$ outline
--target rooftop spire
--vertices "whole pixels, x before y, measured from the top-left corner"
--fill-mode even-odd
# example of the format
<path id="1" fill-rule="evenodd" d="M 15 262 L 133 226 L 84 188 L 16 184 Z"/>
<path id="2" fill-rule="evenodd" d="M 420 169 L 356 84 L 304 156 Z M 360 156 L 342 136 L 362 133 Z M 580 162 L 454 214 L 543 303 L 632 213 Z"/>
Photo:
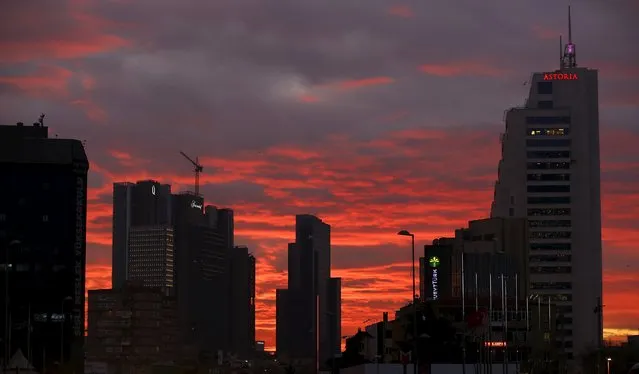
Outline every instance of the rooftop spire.
<path id="1" fill-rule="evenodd" d="M 576 50 L 575 45 L 572 41 L 572 35 L 571 12 L 571 8 L 569 5 L 568 10 L 568 43 L 564 47 L 563 55 L 561 59 L 561 69 L 566 69 L 573 68 L 577 67 L 576 56 Z"/>

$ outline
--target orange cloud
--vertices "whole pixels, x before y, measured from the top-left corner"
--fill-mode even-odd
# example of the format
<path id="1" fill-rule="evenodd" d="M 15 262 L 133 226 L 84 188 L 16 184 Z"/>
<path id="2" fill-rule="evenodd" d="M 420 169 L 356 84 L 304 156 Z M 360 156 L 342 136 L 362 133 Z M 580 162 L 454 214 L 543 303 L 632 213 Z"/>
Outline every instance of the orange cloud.
<path id="1" fill-rule="evenodd" d="M 300 102 L 307 103 L 313 103 L 318 102 L 320 101 L 319 97 L 313 95 L 307 94 L 303 94 L 305 95 L 300 95 L 298 99 Z"/>
<path id="2" fill-rule="evenodd" d="M 438 64 L 424 64 L 418 67 L 420 71 L 427 74 L 443 77 L 466 76 L 501 76 L 506 72 L 502 69 L 483 64 L 470 62 L 454 62 L 456 63 Z"/>
<path id="3" fill-rule="evenodd" d="M 71 71 L 57 66 L 40 66 L 33 74 L 16 76 L 0 76 L 0 83 L 8 84 L 16 87 L 31 96 L 37 97 L 54 96 L 68 96 L 67 84 L 73 74 Z"/>
<path id="4" fill-rule="evenodd" d="M 450 235 L 470 219 L 485 217 L 489 209 L 499 153 L 497 132 L 467 129 L 411 129 L 383 134 L 376 139 L 364 141 L 332 135 L 327 142 L 303 147 L 291 145 L 269 148 L 260 153 L 237 153 L 223 157 L 200 157 L 206 169 L 216 171 L 201 175 L 202 189 L 214 188 L 215 194 L 207 193 L 219 206 L 231 206 L 236 212 L 236 242 L 249 245 L 257 256 L 257 337 L 272 348 L 275 341 L 275 289 L 286 285 L 286 244 L 294 239 L 294 213 L 316 213 L 332 225 L 333 275 L 343 277 L 343 334 L 352 334 L 368 319 L 379 320 L 384 311 L 393 312 L 410 298 L 410 250 L 407 242 L 394 234 L 402 228 L 415 232 L 418 247 L 437 237 Z M 629 131 L 608 129 L 602 136 L 603 168 L 603 231 L 607 256 L 636 256 L 633 251 L 639 239 L 636 224 L 639 213 L 639 181 L 619 183 L 605 173 L 631 174 L 639 165 L 628 159 L 639 139 Z M 111 243 L 111 183 L 115 181 L 146 179 L 150 178 L 173 184 L 174 189 L 192 186 L 193 176 L 189 173 L 152 172 L 144 169 L 150 165 L 134 165 L 127 162 L 143 158 L 130 150 L 119 149 L 108 152 L 117 161 L 108 169 L 104 163 L 93 162 L 91 172 L 99 175 L 104 184 L 89 190 L 88 242 L 90 246 L 100 245 L 108 250 Z M 636 269 L 605 269 L 605 336 L 615 338 L 632 327 L 639 314 L 627 305 L 639 303 L 632 290 L 639 286 Z M 103 264 L 110 256 L 106 253 L 88 267 L 88 288 L 108 287 L 110 281 L 108 264 Z M 260 195 L 225 200 L 222 193 L 225 188 L 235 189 L 241 183 L 259 186 Z M 483 157 L 468 158 L 468 154 L 477 154 Z"/>
<path id="5" fill-rule="evenodd" d="M 99 53 L 103 53 L 123 47 L 129 44 L 125 39 L 112 35 L 90 35 L 86 36 L 78 35 L 81 37 L 73 40 L 57 40 L 22 42 L 0 42 L 0 50 L 5 51 L 0 61 L 9 62 L 21 62 L 44 58 L 67 59 L 77 58 Z"/>
<path id="6" fill-rule="evenodd" d="M 7 29 L 16 31 L 17 38 L 10 38 L 0 41 L 0 50 L 4 52 L 0 57 L 0 62 L 28 62 L 41 59 L 72 59 L 115 50 L 131 43 L 115 34 L 104 31 L 108 28 L 120 29 L 124 26 L 103 19 L 91 13 L 89 3 L 75 0 L 62 0 L 56 6 L 67 11 L 57 11 L 38 19 L 38 28 L 25 29 L 33 25 L 34 14 L 41 10 L 35 5 L 26 3 L 10 8 L 11 17 L 7 18 Z M 40 29 L 41 33 L 33 32 Z M 21 33 L 22 29 L 27 32 Z"/>
<path id="7" fill-rule="evenodd" d="M 106 112 L 95 103 L 91 100 L 87 99 L 79 99 L 71 101 L 72 105 L 78 106 L 82 108 L 89 119 L 95 122 L 102 122 L 106 121 L 107 117 Z"/>
<path id="8" fill-rule="evenodd" d="M 337 86 L 342 90 L 351 90 L 366 87 L 391 84 L 395 82 L 394 78 L 388 77 L 370 77 L 372 78 L 367 78 L 355 80 L 349 80 L 337 83 Z"/>
<path id="9" fill-rule="evenodd" d="M 400 17 L 405 18 L 413 18 L 415 15 L 411 7 L 410 7 L 406 5 L 397 5 L 393 6 L 388 9 L 388 13 L 391 15 Z"/>

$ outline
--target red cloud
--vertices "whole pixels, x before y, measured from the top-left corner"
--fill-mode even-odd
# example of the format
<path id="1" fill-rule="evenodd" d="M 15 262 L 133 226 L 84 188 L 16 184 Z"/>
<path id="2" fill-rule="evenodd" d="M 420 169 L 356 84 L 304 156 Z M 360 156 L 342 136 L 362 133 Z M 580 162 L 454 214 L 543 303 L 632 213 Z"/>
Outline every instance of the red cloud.
<path id="1" fill-rule="evenodd" d="M 68 81 L 73 74 L 71 71 L 57 66 L 41 66 L 33 73 L 28 75 L 12 76 L 0 76 L 0 83 L 8 84 L 16 87 L 33 97 L 57 96 L 67 96 L 68 92 L 67 87 Z"/>
<path id="2" fill-rule="evenodd" d="M 380 85 L 386 85 L 394 83 L 396 81 L 390 77 L 370 77 L 372 78 L 367 78 L 355 80 L 349 80 L 340 82 L 336 85 L 342 90 L 348 90 L 357 89 L 365 87 L 375 86 Z"/>
<path id="3" fill-rule="evenodd" d="M 388 13 L 394 16 L 396 16 L 404 18 L 413 18 L 415 15 L 411 7 L 410 7 L 406 5 L 395 5 L 388 9 Z"/>
<path id="4" fill-rule="evenodd" d="M 0 62 L 26 62 L 41 59 L 71 59 L 114 50 L 129 45 L 128 41 L 104 30 L 108 28 L 120 28 L 124 25 L 117 25 L 98 17 L 90 12 L 88 3 L 71 0 L 62 0 L 55 3 L 56 11 L 47 13 L 47 9 L 44 10 L 46 17 L 37 18 L 37 27 L 34 28 L 34 16 L 41 12 L 40 4 L 36 5 L 26 2 L 19 2 L 13 5 L 10 10 L 11 17 L 7 17 L 4 21 L 9 23 L 3 27 L 7 30 L 14 30 L 17 37 L 11 38 L 0 38 L 0 49 L 3 53 L 0 58 Z M 36 32 L 41 29 L 41 33 Z"/>
<path id="5" fill-rule="evenodd" d="M 327 143 L 302 147 L 290 145 L 268 149 L 261 153 L 242 153 L 225 157 L 200 157 L 204 166 L 217 172 L 200 176 L 202 185 L 214 185 L 218 190 L 228 183 L 250 183 L 261 186 L 265 196 L 216 202 L 236 209 L 236 243 L 261 243 L 253 249 L 258 256 L 257 295 L 257 337 L 272 347 L 274 343 L 275 289 L 286 285 L 286 272 L 277 270 L 277 263 L 285 263 L 286 244 L 294 238 L 294 213 L 316 212 L 333 226 L 334 262 L 333 276 L 343 276 L 343 328 L 345 334 L 353 333 L 367 319 L 380 320 L 382 312 L 395 310 L 410 298 L 410 255 L 408 243 L 394 234 L 401 228 L 413 230 L 419 247 L 436 237 L 451 235 L 454 229 L 464 226 L 467 220 L 487 216 L 499 156 L 498 135 L 481 130 L 431 129 L 413 129 L 384 134 L 371 141 L 356 141 L 343 136 L 329 136 Z M 191 186 L 194 178 L 188 173 L 153 173 L 136 166 L 126 166 L 119 162 L 142 159 L 130 150 L 110 151 L 119 161 L 109 169 L 94 161 L 90 172 L 99 174 L 104 181 L 103 186 L 89 190 L 88 242 L 110 248 L 111 182 L 151 178 L 174 184 L 174 189 Z M 621 184 L 609 179 L 603 179 L 603 231 L 608 255 L 631 257 L 639 237 L 636 225 L 639 209 L 638 182 Z M 606 336 L 621 334 L 624 327 L 632 327 L 639 315 L 627 306 L 634 296 L 630 287 L 639 287 L 635 269 L 607 270 L 605 280 Z M 612 172 L 626 174 L 636 166 L 629 158 L 639 137 L 628 131 L 610 129 L 602 135 L 603 173 Z M 91 263 L 88 272 L 88 287 L 107 287 L 109 283 L 108 265 Z M 370 265 L 376 253 L 387 265 Z M 364 258 L 356 254 L 364 249 L 368 255 Z M 357 256 L 357 265 L 345 259 Z"/>

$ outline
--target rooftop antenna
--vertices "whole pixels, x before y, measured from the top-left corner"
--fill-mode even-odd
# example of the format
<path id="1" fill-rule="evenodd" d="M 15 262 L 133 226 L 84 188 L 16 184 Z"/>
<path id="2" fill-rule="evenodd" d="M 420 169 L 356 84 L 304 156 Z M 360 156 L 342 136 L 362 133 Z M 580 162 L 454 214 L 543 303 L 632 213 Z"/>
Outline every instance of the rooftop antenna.
<path id="1" fill-rule="evenodd" d="M 576 50 L 575 45 L 572 41 L 572 36 L 571 13 L 571 8 L 569 5 L 568 10 L 568 43 L 565 45 L 562 58 L 561 64 L 561 68 L 564 69 L 577 68 L 576 55 Z"/>
<path id="2" fill-rule="evenodd" d="M 563 66 L 563 46 L 562 35 L 560 35 L 559 40 L 559 47 L 560 65 L 560 70 Z"/>
<path id="3" fill-rule="evenodd" d="M 45 115 L 43 112 L 39 117 L 38 121 L 39 125 L 43 127 L 44 125 L 43 121 L 44 122 Z"/>

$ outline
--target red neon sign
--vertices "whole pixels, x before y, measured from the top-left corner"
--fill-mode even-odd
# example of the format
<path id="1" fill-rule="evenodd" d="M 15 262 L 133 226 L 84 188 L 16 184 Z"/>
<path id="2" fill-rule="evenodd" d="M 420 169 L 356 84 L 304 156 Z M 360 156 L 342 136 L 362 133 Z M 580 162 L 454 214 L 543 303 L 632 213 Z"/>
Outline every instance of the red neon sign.
<path id="1" fill-rule="evenodd" d="M 507 346 L 507 342 L 497 341 L 487 341 L 483 344 L 487 347 L 505 347 Z"/>
<path id="2" fill-rule="evenodd" d="M 579 78 L 577 74 L 573 73 L 544 73 L 544 80 L 546 81 L 561 80 L 578 80 Z"/>

